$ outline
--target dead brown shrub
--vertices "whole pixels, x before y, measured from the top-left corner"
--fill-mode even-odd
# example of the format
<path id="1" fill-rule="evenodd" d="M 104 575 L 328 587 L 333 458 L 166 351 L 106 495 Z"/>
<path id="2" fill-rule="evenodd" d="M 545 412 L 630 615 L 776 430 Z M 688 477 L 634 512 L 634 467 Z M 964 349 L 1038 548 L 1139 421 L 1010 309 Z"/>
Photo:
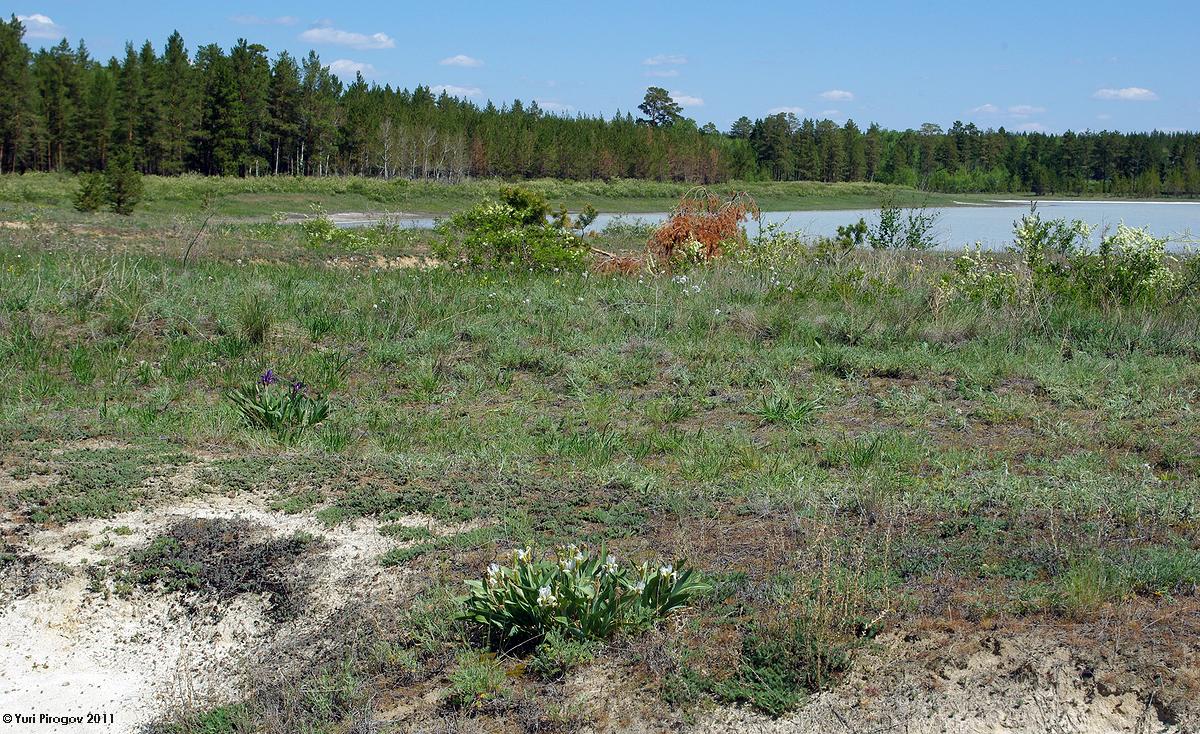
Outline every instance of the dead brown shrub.
<path id="1" fill-rule="evenodd" d="M 697 187 L 684 194 L 668 219 L 654 232 L 648 244 L 648 252 L 657 264 L 669 268 L 684 262 L 708 262 L 719 258 L 727 244 L 745 239 L 742 224 L 748 219 L 758 220 L 762 213 L 753 198 L 744 192 L 738 192 L 727 198 L 723 198 L 703 187 Z"/>

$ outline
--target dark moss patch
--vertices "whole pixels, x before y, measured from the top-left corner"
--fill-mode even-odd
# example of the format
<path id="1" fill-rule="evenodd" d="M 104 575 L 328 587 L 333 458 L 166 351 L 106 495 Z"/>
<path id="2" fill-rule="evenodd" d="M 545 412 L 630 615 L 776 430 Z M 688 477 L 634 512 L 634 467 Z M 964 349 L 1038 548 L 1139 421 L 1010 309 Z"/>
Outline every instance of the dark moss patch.
<path id="1" fill-rule="evenodd" d="M 175 524 L 164 534 L 153 539 L 147 546 L 131 553 L 121 574 L 126 581 L 137 585 L 156 588 L 168 593 L 178 593 L 225 601 L 244 594 L 265 594 L 268 600 L 270 616 L 276 620 L 292 618 L 301 613 L 311 578 L 300 561 L 321 547 L 321 542 L 311 535 L 300 533 L 285 537 L 259 539 L 262 530 L 249 522 L 241 519 L 188 519 Z"/>

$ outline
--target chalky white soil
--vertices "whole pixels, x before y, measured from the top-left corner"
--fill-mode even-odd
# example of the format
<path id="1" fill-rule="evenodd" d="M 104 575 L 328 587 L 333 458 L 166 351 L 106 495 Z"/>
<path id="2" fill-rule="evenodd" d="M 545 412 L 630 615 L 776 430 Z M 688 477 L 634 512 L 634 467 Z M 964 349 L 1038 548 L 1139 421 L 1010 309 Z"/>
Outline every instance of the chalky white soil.
<path id="1" fill-rule="evenodd" d="M 136 511 L 105 520 L 87 521 L 33 533 L 22 548 L 39 560 L 35 581 L 19 593 L 12 589 L 0 590 L 0 712 L 64 716 L 111 715 L 116 724 L 37 725 L 0 731 L 133 732 L 163 712 L 182 703 L 208 700 L 235 693 L 245 663 L 254 661 L 255 650 L 269 642 L 308 630 L 334 613 L 350 594 L 368 596 L 404 582 L 404 572 L 379 566 L 378 557 L 398 543 L 378 533 L 376 523 L 365 521 L 329 528 L 310 517 L 271 512 L 258 497 L 208 497 L 169 507 Z M 308 560 L 317 565 L 310 606 L 298 620 L 276 625 L 265 618 L 265 599 L 246 595 L 230 604 L 190 611 L 175 598 L 140 589 L 126 600 L 89 591 L 86 564 L 121 558 L 185 518 L 242 518 L 263 527 L 263 532 L 282 537 L 302 530 L 324 539 L 327 548 Z M 429 525 L 429 519 L 414 516 L 403 523 Z M 130 529 L 129 535 L 112 532 L 119 527 Z"/>

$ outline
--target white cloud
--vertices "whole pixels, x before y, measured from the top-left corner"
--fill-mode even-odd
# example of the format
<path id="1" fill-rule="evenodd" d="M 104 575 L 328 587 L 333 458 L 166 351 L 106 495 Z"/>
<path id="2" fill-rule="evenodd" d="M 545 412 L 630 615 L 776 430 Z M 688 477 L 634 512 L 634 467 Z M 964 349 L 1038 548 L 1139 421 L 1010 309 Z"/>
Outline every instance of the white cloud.
<path id="1" fill-rule="evenodd" d="M 854 94 L 848 91 L 837 89 L 833 89 L 822 92 L 819 96 L 825 100 L 834 101 L 852 101 L 854 98 Z"/>
<path id="2" fill-rule="evenodd" d="M 689 61 L 685 56 L 674 54 L 660 54 L 646 59 L 641 63 L 648 66 L 673 65 L 681 65 L 685 64 Z"/>
<path id="3" fill-rule="evenodd" d="M 826 109 L 828 110 L 823 110 L 819 113 L 824 118 L 832 118 L 841 116 L 841 111 L 836 109 Z"/>
<path id="4" fill-rule="evenodd" d="M 984 114 L 994 114 L 999 112 L 1001 110 L 995 105 L 990 103 L 986 103 L 971 109 L 970 112 Z"/>
<path id="5" fill-rule="evenodd" d="M 536 102 L 542 110 L 554 113 L 565 113 L 574 112 L 576 108 L 572 105 L 566 104 L 551 100 L 545 100 L 537 99 Z"/>
<path id="6" fill-rule="evenodd" d="M 678 69 L 654 69 L 646 71 L 646 76 L 650 77 L 669 78 L 678 77 L 680 73 Z"/>
<path id="7" fill-rule="evenodd" d="M 376 70 L 372 64 L 345 59 L 338 59 L 329 64 L 330 70 L 335 74 L 341 77 L 352 78 L 360 71 L 364 76 L 373 74 Z"/>
<path id="8" fill-rule="evenodd" d="M 232 22 L 245 25 L 279 25 L 290 26 L 299 23 L 299 18 L 292 16 L 264 17 L 251 14 L 242 14 L 229 17 Z"/>
<path id="9" fill-rule="evenodd" d="M 395 40 L 383 33 L 366 34 L 346 31 L 334 28 L 327 25 L 322 25 L 307 30 L 300 34 L 301 40 L 317 43 L 347 46 L 353 48 L 363 50 L 383 49 L 395 47 Z"/>
<path id="10" fill-rule="evenodd" d="M 439 61 L 439 64 L 445 66 L 454 66 L 468 68 L 481 67 L 484 63 L 480 60 L 464 54 L 458 54 Z"/>
<path id="11" fill-rule="evenodd" d="M 1128 87 L 1119 89 L 1109 88 L 1103 88 L 1096 91 L 1093 95 L 1094 98 L 1104 100 L 1139 101 L 1153 101 L 1159 99 L 1158 95 L 1153 91 L 1149 89 L 1138 87 Z"/>
<path id="12" fill-rule="evenodd" d="M 434 94 L 439 95 L 445 93 L 452 97 L 470 97 L 479 96 L 483 93 L 479 87 L 466 87 L 442 84 L 433 86 L 431 90 Z"/>
<path id="13" fill-rule="evenodd" d="M 1031 105 L 1013 105 L 1008 108 L 1008 112 L 1013 116 L 1024 117 L 1045 112 L 1045 108 Z"/>
<path id="14" fill-rule="evenodd" d="M 669 96 L 682 107 L 696 107 L 703 106 L 704 102 L 703 98 L 686 94 L 679 91 L 672 91 Z"/>
<path id="15" fill-rule="evenodd" d="M 1101 113 L 1096 116 L 1098 120 L 1108 120 L 1112 119 L 1112 115 L 1107 113 Z"/>
<path id="16" fill-rule="evenodd" d="M 1031 123 L 1025 123 L 1018 126 L 1016 130 L 1023 132 L 1048 132 L 1048 128 L 1041 123 L 1033 122 Z"/>
<path id="17" fill-rule="evenodd" d="M 64 37 L 63 29 L 45 14 L 35 13 L 28 15 L 18 15 L 17 19 L 23 24 L 26 30 L 26 36 L 30 38 L 51 39 L 58 39 Z"/>
<path id="18" fill-rule="evenodd" d="M 777 114 L 793 114 L 798 116 L 804 114 L 804 108 L 796 106 L 781 106 L 779 107 L 775 107 L 768 110 L 768 114 L 774 115 Z"/>

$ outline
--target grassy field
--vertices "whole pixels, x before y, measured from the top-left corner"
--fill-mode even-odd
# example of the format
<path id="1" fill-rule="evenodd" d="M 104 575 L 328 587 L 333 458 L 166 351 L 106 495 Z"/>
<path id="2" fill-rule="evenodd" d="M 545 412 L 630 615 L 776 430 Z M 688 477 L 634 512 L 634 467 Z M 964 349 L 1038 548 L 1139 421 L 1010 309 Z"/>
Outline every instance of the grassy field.
<path id="1" fill-rule="evenodd" d="M 137 216 L 153 221 L 169 216 L 201 212 L 207 205 L 223 218 L 267 217 L 282 212 L 308 214 L 315 203 L 328 211 L 385 211 L 437 215 L 456 211 L 494 193 L 502 183 L 491 179 L 453 184 L 358 178 L 272 178 L 246 179 L 185 176 L 172 178 L 145 177 L 146 196 Z M 870 208 L 891 197 L 901 204 L 951 205 L 955 201 L 983 201 L 990 196 L 940 194 L 881 184 L 859 183 L 824 184 L 815 182 L 736 182 L 713 187 L 720 192 L 743 190 L 750 192 L 765 210 L 804 210 Z M 577 209 L 589 203 L 603 211 L 637 213 L 669 210 L 690 185 L 631 180 L 595 181 L 563 181 L 547 179 L 525 182 L 528 187 L 544 193 L 555 204 Z M 70 210 L 77 182 L 69 175 L 28 174 L 20 176 L 0 176 L 0 214 L 12 215 L 43 208 L 59 215 Z"/>
<path id="2" fill-rule="evenodd" d="M 971 654 L 941 664 L 965 671 L 980 649 L 1001 652 L 1034 635 L 1070 652 L 1062 670 L 1095 696 L 1122 696 L 1164 732 L 1197 725 L 1197 586 L 1200 582 L 1200 312 L 1188 301 L 1165 307 L 1098 307 L 1052 299 L 1021 307 L 937 300 L 935 287 L 952 268 L 951 256 L 864 252 L 769 269 L 723 264 L 674 276 L 460 272 L 409 267 L 425 250 L 419 235 L 360 252 L 312 249 L 285 227 L 220 229 L 183 264 L 190 232 L 146 220 L 98 229 L 41 222 L 0 231 L 0 494 L 9 516 L 0 564 L 15 568 L 38 534 L 97 520 L 119 529 L 127 514 L 208 496 L 261 498 L 268 514 L 312 519 L 323 531 L 289 546 L 241 546 L 221 552 L 264 574 L 350 527 L 368 527 L 384 549 L 366 564 L 404 589 L 384 600 L 369 585 L 347 591 L 353 602 L 269 673 L 258 670 L 248 690 L 168 717 L 169 732 L 364 731 L 364 720 L 406 731 L 559 731 L 711 725 L 713 713 L 735 703 L 768 718 L 802 710 L 819 689 L 845 690 L 857 709 L 898 717 L 886 682 L 896 669 L 932 671 L 931 656 L 969 641 Z M 463 583 L 515 546 L 602 545 L 631 559 L 684 558 L 715 587 L 686 612 L 644 636 L 553 650 L 554 661 L 491 653 L 466 625 L 450 621 Z M 251 194 L 239 181 L 149 181 L 147 212 L 195 208 L 205 189 L 219 192 L 223 215 L 263 214 L 317 194 L 331 207 L 444 211 L 493 184 L 461 188 L 339 180 L 302 182 L 305 189 Z M 330 398 L 330 418 L 303 435 L 282 440 L 244 425 L 225 391 L 254 383 L 267 368 Z M 167 551 L 189 542 L 178 527 L 166 541 L 92 572 L 97 588 L 141 594 L 179 567 Z M 631 184 L 545 184 L 555 201 L 660 208 L 680 187 Z M 760 189 L 765 206 L 858 205 L 882 188 L 777 184 Z M 54 207 L 67 186 L 61 178 L 0 179 L 0 199 Z M 229 592 L 263 591 L 303 609 L 304 600 L 258 580 Z M 200 478 L 184 495 L 171 489 L 182 466 Z M 1043 660 L 1028 670 L 1013 663 L 1012 681 L 1035 681 Z M 203 590 L 201 568 L 179 583 Z"/>

